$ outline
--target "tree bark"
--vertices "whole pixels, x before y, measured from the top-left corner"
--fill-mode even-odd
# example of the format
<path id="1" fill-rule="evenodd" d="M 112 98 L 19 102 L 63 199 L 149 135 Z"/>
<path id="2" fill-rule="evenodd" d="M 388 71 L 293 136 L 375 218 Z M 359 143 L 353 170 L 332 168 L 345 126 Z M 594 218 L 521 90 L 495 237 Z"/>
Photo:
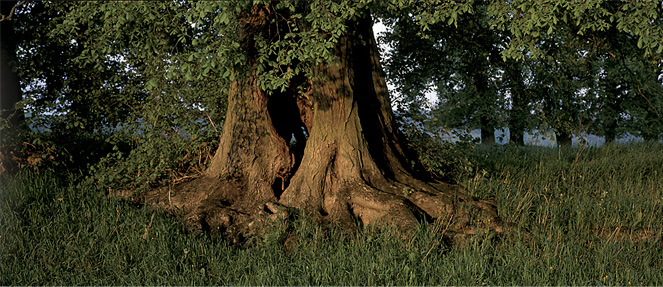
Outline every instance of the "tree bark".
<path id="1" fill-rule="evenodd" d="M 495 144 L 495 140 L 494 131 L 488 128 L 483 127 L 483 125 L 482 124 L 481 133 L 481 144 L 484 145 L 490 145 Z"/>
<path id="2" fill-rule="evenodd" d="M 0 22 L 0 32 L 2 35 L 0 42 L 0 118 L 9 120 L 10 130 L 4 130 L 2 137 L 12 136 L 20 129 L 24 119 L 24 115 L 22 110 L 17 110 L 16 105 L 22 98 L 20 87 L 20 81 L 15 71 L 16 55 L 16 45 L 14 33 L 14 20 L 5 20 Z M 8 15 L 13 7 L 19 2 L 17 1 L 3 1 L 0 5 L 0 14 L 4 15 Z"/>
<path id="3" fill-rule="evenodd" d="M 339 65 L 321 65 L 316 69 L 318 81 L 313 79 L 308 93 L 296 94 L 296 89 L 269 96 L 258 88 L 256 75 L 234 83 L 229 96 L 229 106 L 220 146 L 204 176 L 176 187 L 158 190 L 147 196 L 167 209 L 185 211 L 187 223 L 194 229 L 222 230 L 235 239 L 256 234 L 257 223 L 303 213 L 322 223 L 334 223 L 352 231 L 359 226 L 394 225 L 406 234 L 414 229 L 419 222 L 441 220 L 452 223 L 444 236 L 451 239 L 490 229 L 501 232 L 503 228 L 494 203 L 475 199 L 463 194 L 460 187 L 435 180 L 423 170 L 414 156 L 406 151 L 402 136 L 394 124 L 389 96 L 371 26 L 370 15 L 347 24 L 351 32 L 339 39 L 334 49 Z M 260 30 L 261 20 L 250 20 L 251 30 Z M 255 18 L 263 17 L 258 11 Z M 294 138 L 294 144 L 288 144 Z"/>

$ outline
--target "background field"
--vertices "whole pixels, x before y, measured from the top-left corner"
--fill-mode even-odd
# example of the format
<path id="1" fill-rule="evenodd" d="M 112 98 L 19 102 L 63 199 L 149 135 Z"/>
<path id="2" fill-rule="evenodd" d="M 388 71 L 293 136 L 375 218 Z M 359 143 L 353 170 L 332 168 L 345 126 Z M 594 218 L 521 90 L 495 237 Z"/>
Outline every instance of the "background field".
<path id="1" fill-rule="evenodd" d="M 22 174 L 2 177 L 0 183 L 0 285 L 366 285 L 663 285 L 663 145 L 641 143 L 584 149 L 577 147 L 559 150 L 550 148 L 501 146 L 481 147 L 478 154 L 481 168 L 475 175 L 461 180 L 469 193 L 484 198 L 494 198 L 504 219 L 515 223 L 533 236 L 528 241 L 518 232 L 499 238 L 490 233 L 479 235 L 462 247 L 447 247 L 433 231 L 440 230 L 437 224 L 423 225 L 414 238 L 406 241 L 397 238 L 387 229 L 346 235 L 335 230 L 321 230 L 303 219 L 290 223 L 295 244 L 284 246 L 287 234 L 278 228 L 261 238 L 261 242 L 250 248 L 236 247 L 215 236 L 188 234 L 177 219 L 146 207 L 137 206 L 104 196 L 108 187 L 93 184 L 74 174 Z"/>

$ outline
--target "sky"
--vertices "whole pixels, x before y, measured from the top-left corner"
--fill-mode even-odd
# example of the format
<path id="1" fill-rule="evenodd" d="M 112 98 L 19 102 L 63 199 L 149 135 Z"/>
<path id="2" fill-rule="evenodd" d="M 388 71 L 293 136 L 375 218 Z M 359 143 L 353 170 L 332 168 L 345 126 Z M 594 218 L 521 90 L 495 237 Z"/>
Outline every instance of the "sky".
<path id="1" fill-rule="evenodd" d="M 373 26 L 373 31 L 375 35 L 376 39 L 382 33 L 386 33 L 388 29 L 383 23 L 378 21 Z M 428 100 L 430 106 L 432 106 L 436 104 L 438 100 L 438 95 L 434 92 L 429 92 L 425 94 L 425 95 Z M 389 46 L 381 43 L 378 43 L 380 47 L 383 51 L 389 51 L 392 49 Z M 388 84 L 388 88 L 392 94 L 395 93 L 395 86 L 391 85 Z M 381 55 L 379 56 L 383 57 L 386 55 Z"/>

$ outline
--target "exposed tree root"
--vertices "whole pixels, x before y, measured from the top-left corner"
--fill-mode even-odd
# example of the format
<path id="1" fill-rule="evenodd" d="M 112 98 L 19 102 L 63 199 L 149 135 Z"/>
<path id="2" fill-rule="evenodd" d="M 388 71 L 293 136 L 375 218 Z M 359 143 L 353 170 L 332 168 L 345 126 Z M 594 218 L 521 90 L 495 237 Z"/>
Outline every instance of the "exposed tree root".
<path id="1" fill-rule="evenodd" d="M 364 227 L 390 225 L 396 227 L 406 238 L 423 222 L 443 224 L 440 235 L 445 242 L 458 243 L 477 233 L 488 232 L 504 233 L 512 229 L 510 225 L 503 223 L 497 213 L 496 205 L 489 201 L 473 199 L 456 190 L 451 192 L 430 192 L 414 191 L 410 193 L 400 194 L 382 191 L 364 183 L 346 184 L 341 193 L 332 200 L 326 200 L 326 212 L 311 212 L 304 207 L 286 205 L 275 198 L 260 202 L 253 202 L 241 196 L 241 187 L 233 184 L 220 183 L 215 178 L 201 177 L 192 181 L 173 186 L 163 187 L 135 196 L 124 196 L 130 200 L 155 207 L 172 214 L 181 216 L 188 230 L 195 233 L 209 233 L 221 235 L 236 243 L 242 243 L 253 237 L 258 237 L 265 232 L 265 228 L 273 223 L 282 223 L 300 214 L 305 214 L 322 224 L 332 224 L 348 231 L 356 231 Z"/>
<path id="2" fill-rule="evenodd" d="M 494 203 L 475 199 L 463 194 L 460 187 L 435 181 L 412 160 L 417 156 L 406 151 L 403 137 L 395 126 L 388 91 L 380 65 L 377 47 L 373 35 L 371 17 L 367 14 L 360 19 L 346 24 L 357 33 L 351 33 L 339 39 L 334 48 L 339 64 L 323 64 L 315 69 L 316 77 L 291 82 L 292 88 L 270 95 L 259 88 L 257 75 L 250 75 L 232 84 L 229 91 L 228 111 L 219 148 L 204 176 L 189 182 L 153 190 L 135 199 L 141 202 L 158 206 L 171 213 L 182 214 L 189 230 L 219 232 L 236 241 L 260 235 L 269 222 L 286 220 L 301 213 L 323 224 L 335 224 L 346 230 L 355 230 L 363 226 L 393 225 L 405 236 L 423 222 L 445 222 L 445 227 L 439 236 L 453 240 L 485 231 L 504 232 L 509 228 L 500 220 Z M 253 18 L 247 18 L 243 30 L 269 32 L 267 16 L 258 8 Z M 253 47 L 252 37 L 246 37 L 246 47 Z M 302 87 L 307 91 L 303 97 L 297 90 Z"/>

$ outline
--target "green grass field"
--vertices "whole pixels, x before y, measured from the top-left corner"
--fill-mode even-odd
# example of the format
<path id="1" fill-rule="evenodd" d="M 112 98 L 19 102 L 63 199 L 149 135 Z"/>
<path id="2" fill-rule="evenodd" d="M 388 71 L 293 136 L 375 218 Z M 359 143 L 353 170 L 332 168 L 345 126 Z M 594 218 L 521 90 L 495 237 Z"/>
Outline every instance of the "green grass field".
<path id="1" fill-rule="evenodd" d="M 387 229 L 350 235 L 333 230 L 323 231 L 304 219 L 294 223 L 298 241 L 290 253 L 283 248 L 285 234 L 278 229 L 264 236 L 262 243 L 250 248 L 235 247 L 218 238 L 187 233 L 177 218 L 104 196 L 107 187 L 80 184 L 75 176 L 31 175 L 3 176 L 0 183 L 0 285 L 389 285 L 663 285 L 663 147 L 659 144 L 630 144 L 580 150 L 571 148 L 560 151 L 548 148 L 497 146 L 481 149 L 484 171 L 462 182 L 469 193 L 485 198 L 494 198 L 504 219 L 516 223 L 532 235 L 531 240 L 525 240 L 517 232 L 497 241 L 492 233 L 477 236 L 464 247 L 446 247 L 432 231 L 434 226 L 423 226 L 411 241 L 402 241 Z"/>

